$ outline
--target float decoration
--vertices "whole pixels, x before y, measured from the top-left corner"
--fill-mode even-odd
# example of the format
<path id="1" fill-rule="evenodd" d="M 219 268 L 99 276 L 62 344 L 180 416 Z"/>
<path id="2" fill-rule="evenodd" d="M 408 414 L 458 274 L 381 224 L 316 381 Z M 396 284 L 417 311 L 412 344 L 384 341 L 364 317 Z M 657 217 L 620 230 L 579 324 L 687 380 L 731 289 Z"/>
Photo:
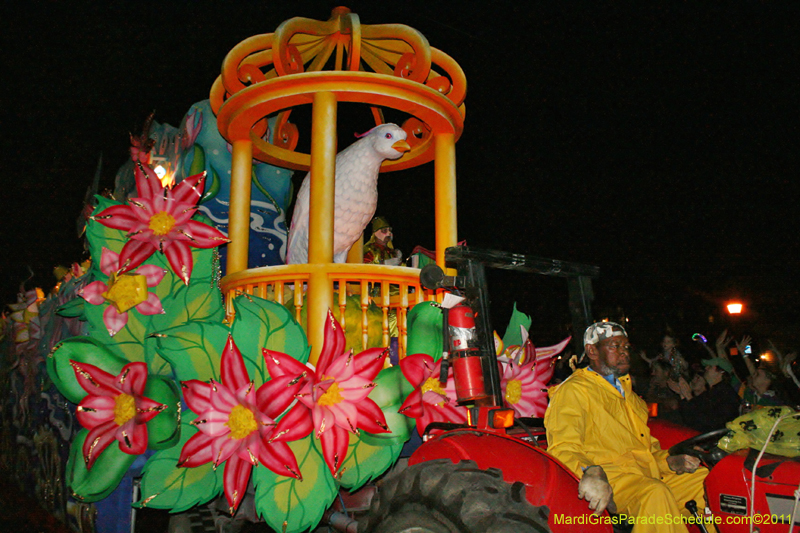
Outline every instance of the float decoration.
<path id="1" fill-rule="evenodd" d="M 467 412 L 465 408 L 456 404 L 456 394 L 452 368 L 448 369 L 448 378 L 444 388 L 439 380 L 442 358 L 436 361 L 430 356 L 426 354 L 414 354 L 406 357 L 399 362 L 403 375 L 414 388 L 413 392 L 408 396 L 398 412 L 416 420 L 416 426 L 418 434 L 423 435 L 426 427 L 433 422 L 465 423 L 467 419 Z"/>
<path id="2" fill-rule="evenodd" d="M 307 356 L 309 350 L 304 332 L 284 307 L 256 297 L 240 296 L 233 301 L 236 317 L 233 326 L 229 328 L 220 321 L 192 321 L 153 334 L 159 355 L 171 364 L 177 378 L 184 383 L 184 397 L 189 407 L 198 407 L 196 392 L 212 386 L 208 382 L 227 383 L 226 362 L 234 358 L 233 346 L 265 346 Z M 212 463 L 197 464 L 187 461 L 181 452 L 191 439 L 199 440 L 198 423 L 181 424 L 182 434 L 179 446 L 158 452 L 150 459 L 145 467 L 142 482 L 142 500 L 135 505 L 171 510 L 177 512 L 216 497 L 223 491 L 224 483 L 223 469 L 216 468 Z M 260 347 L 247 350 L 236 348 L 241 367 L 253 384 L 253 391 L 266 387 L 273 388 L 278 384 L 270 384 Z M 230 507 L 238 506 L 243 492 L 239 490 L 235 501 L 232 490 L 227 493 Z M 287 401 L 280 409 L 280 405 L 268 407 L 274 419 L 289 406 Z M 196 420 L 196 414 L 188 411 L 183 422 Z M 302 465 L 293 467 L 296 473 L 302 470 Z M 255 468 L 254 475 L 264 469 Z M 233 487 L 235 482 L 230 481 L 228 486 Z M 184 467 L 177 467 L 183 461 Z"/>
<path id="3" fill-rule="evenodd" d="M 245 493 L 253 467 L 259 464 L 280 475 L 302 479 L 296 459 L 286 443 L 278 439 L 276 417 L 284 412 L 294 400 L 295 395 L 301 385 L 272 380 L 256 388 L 246 369 L 242 356 L 231 337 L 229 337 L 221 361 L 221 381 L 202 382 L 197 380 L 183 382 L 184 398 L 189 408 L 199 416 L 193 422 L 198 431 L 182 448 L 178 466 L 189 468 L 212 462 L 215 469 L 224 462 L 224 492 L 232 514 L 236 511 Z"/>
<path id="4" fill-rule="evenodd" d="M 221 294 L 217 286 L 213 250 L 195 249 L 193 253 L 195 266 L 192 277 L 188 286 L 170 270 L 163 256 L 159 254 L 151 256 L 141 268 L 159 270 L 166 273 L 158 285 L 151 288 L 151 293 L 160 300 L 164 312 L 152 315 L 127 312 L 128 320 L 112 337 L 106 325 L 108 309 L 114 305 L 106 301 L 93 300 L 85 302 L 83 312 L 89 324 L 89 335 L 96 339 L 117 355 L 130 361 L 140 361 L 148 363 L 150 374 L 171 375 L 172 371 L 168 363 L 157 354 L 154 336 L 156 332 L 179 326 L 191 321 L 208 321 L 220 324 L 224 316 Z M 105 249 L 115 254 L 125 246 L 126 238 L 123 231 L 105 226 L 91 219 L 87 226 L 87 237 L 92 257 L 102 257 Z M 108 286 L 112 277 L 120 274 L 106 275 L 101 261 L 93 262 L 89 277 Z M 97 211 L 103 211 L 122 204 L 102 197 L 98 197 Z"/>
<path id="5" fill-rule="evenodd" d="M 174 382 L 160 376 L 147 375 L 146 366 L 142 363 L 131 364 L 107 350 L 100 342 L 88 337 L 75 337 L 59 343 L 49 355 L 47 361 L 47 370 L 54 384 L 67 400 L 79 404 L 78 419 L 82 424 L 92 425 L 90 429 L 82 429 L 72 442 L 67 472 L 67 482 L 75 497 L 84 501 L 96 501 L 110 494 L 120 481 L 137 456 L 148 448 L 161 449 L 173 446 L 179 438 L 178 429 L 180 394 Z M 128 436 L 130 446 L 122 433 L 129 426 L 137 426 Z M 97 400 L 98 396 L 111 397 L 116 406 L 111 408 L 106 399 Z M 121 446 L 109 446 L 115 437 L 120 437 Z M 146 411 L 159 405 L 156 415 Z M 127 417 L 132 406 L 134 410 L 134 417 Z M 133 406 L 129 405 L 126 395 L 133 400 Z"/>
<path id="6" fill-rule="evenodd" d="M 208 216 L 222 233 L 228 233 L 231 181 L 232 149 L 230 144 L 220 135 L 216 118 L 207 99 L 194 104 L 182 121 L 179 137 L 180 154 L 176 166 L 176 180 L 205 171 L 207 176 L 202 197 L 198 203 L 198 210 Z M 287 235 L 286 211 L 292 200 L 292 171 L 253 160 L 251 176 L 251 188 L 248 268 L 284 264 Z M 276 118 L 268 119 L 268 136 L 276 136 Z M 226 248 L 221 251 L 223 266 L 226 261 Z"/>
<path id="7" fill-rule="evenodd" d="M 324 333 L 324 342 L 317 365 L 301 364 L 286 354 L 264 349 L 264 355 L 271 376 L 289 376 L 292 382 L 302 385 L 297 396 L 298 402 L 287 415 L 286 420 L 292 420 L 292 424 L 281 421 L 278 427 L 279 439 L 297 440 L 306 436 L 313 430 L 315 438 L 320 441 L 324 459 L 334 477 L 338 475 L 342 463 L 347 456 L 349 441 L 348 432 L 356 435 L 358 429 L 373 433 L 389 433 L 382 410 L 367 396 L 376 385 L 372 380 L 379 374 L 389 350 L 381 348 L 370 348 L 356 355 L 351 351 L 345 351 L 345 335 L 329 310 Z M 313 420 L 313 424 L 297 424 L 295 420 Z"/>
<path id="8" fill-rule="evenodd" d="M 155 293 L 148 292 L 148 288 L 156 287 L 164 277 L 166 271 L 154 265 L 142 265 L 130 274 L 118 274 L 120 267 L 119 255 L 104 247 L 101 255 L 100 270 L 109 278 L 107 283 L 98 280 L 91 283 L 81 290 L 79 294 L 83 299 L 94 305 L 99 305 L 105 302 L 111 303 L 103 312 L 103 319 L 110 336 L 114 336 L 128 321 L 128 310 L 133 309 L 144 315 L 164 314 L 164 310 L 160 300 Z"/>
<path id="9" fill-rule="evenodd" d="M 169 510 L 173 512 L 183 512 L 199 504 L 205 503 L 217 497 L 223 490 L 223 469 L 215 469 L 211 462 L 192 468 L 176 468 L 183 448 L 197 430 L 194 425 L 197 415 L 189 410 L 182 414 L 180 426 L 180 439 L 174 447 L 160 451 L 151 456 L 144 467 L 141 488 L 143 496 L 142 500 L 133 504 L 136 508 L 149 507 Z"/>
<path id="10" fill-rule="evenodd" d="M 501 342 L 496 332 L 494 334 L 497 353 L 501 390 L 506 404 L 514 410 L 519 417 L 543 417 L 547 406 L 547 396 L 548 384 L 554 372 L 553 358 L 567 346 L 571 336 L 552 346 L 535 348 L 529 337 L 528 330 L 532 322 L 529 316 L 517 310 L 515 303 L 507 329 Z"/>
<path id="11" fill-rule="evenodd" d="M 164 187 L 155 174 L 147 165 L 135 162 L 136 187 L 139 197 L 129 199 L 128 204 L 119 204 L 107 208 L 91 217 L 105 226 L 127 232 L 128 240 L 120 252 L 120 269 L 118 273 L 123 274 L 137 267 L 158 250 L 165 256 L 174 273 L 187 285 L 192 274 L 193 264 L 191 248 L 214 248 L 229 241 L 218 229 L 192 219 L 197 209 L 196 203 L 200 200 L 205 180 L 205 173 L 188 177 L 179 183 L 171 190 Z"/>

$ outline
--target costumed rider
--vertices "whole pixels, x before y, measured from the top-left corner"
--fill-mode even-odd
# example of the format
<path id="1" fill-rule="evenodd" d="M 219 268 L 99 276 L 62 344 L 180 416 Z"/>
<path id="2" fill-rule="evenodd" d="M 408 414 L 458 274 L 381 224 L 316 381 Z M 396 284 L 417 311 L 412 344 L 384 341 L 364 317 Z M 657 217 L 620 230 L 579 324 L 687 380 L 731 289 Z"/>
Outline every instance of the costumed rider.
<path id="1" fill-rule="evenodd" d="M 394 249 L 392 241 L 393 237 L 392 228 L 387 219 L 383 217 L 377 216 L 372 220 L 372 236 L 364 246 L 363 262 L 367 264 L 383 264 L 393 266 L 400 266 L 402 258 L 402 251 Z"/>
<path id="2" fill-rule="evenodd" d="M 578 369 L 564 382 L 550 389 L 550 402 L 545 415 L 545 423 L 549 452 L 563 463 L 580 478 L 578 497 L 589 502 L 589 508 L 599 514 L 606 510 L 636 518 L 633 533 L 687 531 L 678 515 L 690 516 L 683 506 L 689 500 L 694 500 L 702 511 L 705 505 L 703 482 L 708 473 L 697 458 L 687 455 L 670 456 L 650 434 L 647 424 L 648 410 L 644 401 L 633 392 L 629 374 L 631 350 L 626 330 L 617 323 L 599 322 L 588 327 L 584 335 L 585 355 L 590 359 L 589 367 Z"/>

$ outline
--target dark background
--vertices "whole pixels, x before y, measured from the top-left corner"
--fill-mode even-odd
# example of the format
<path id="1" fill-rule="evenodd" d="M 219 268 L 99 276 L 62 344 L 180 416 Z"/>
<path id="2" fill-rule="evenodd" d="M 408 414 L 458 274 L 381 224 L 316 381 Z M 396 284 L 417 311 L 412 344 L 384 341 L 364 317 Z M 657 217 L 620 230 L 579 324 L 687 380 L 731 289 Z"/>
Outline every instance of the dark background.
<path id="1" fill-rule="evenodd" d="M 763 347 L 768 337 L 784 348 L 798 346 L 798 118 L 798 3 L 728 2 L 715 6 L 675 2 L 619 2 L 610 7 L 587 2 L 367 2 L 346 3 L 365 24 L 404 23 L 417 29 L 462 66 L 468 79 L 466 127 L 457 147 L 459 236 L 472 245 L 598 265 L 602 274 L 594 283 L 596 317 L 627 317 L 634 343 L 652 349 L 666 326 L 674 329 L 686 346 L 695 330 L 713 337 L 729 324 L 737 335 L 750 332 Z M 155 109 L 157 121 L 177 125 L 192 104 L 207 97 L 226 52 L 250 35 L 273 32 L 280 22 L 296 15 L 326 21 L 335 2 L 200 2 L 29 3 L 24 7 L 2 6 L 0 122 L 3 223 L 0 227 L 0 289 L 4 302 L 11 302 L 30 266 L 40 287 L 53 286 L 52 267 L 82 259 L 75 223 L 102 152 L 102 188 L 113 188 L 113 176 L 127 158 L 128 132 L 138 132 L 147 114 Z M 433 249 L 433 169 L 432 165 L 382 176 L 378 212 L 392 221 L 397 246 L 407 252 L 417 244 Z M 559 340 L 566 320 L 566 288 L 562 281 L 501 273 L 491 276 L 497 328 L 502 332 L 513 302 L 534 318 L 534 339 L 540 344 Z M 351 143 L 351 123 L 365 131 L 366 111 L 343 105 L 340 146 Z M 735 296 L 744 300 L 748 312 L 734 324 L 721 312 L 724 301 Z"/>

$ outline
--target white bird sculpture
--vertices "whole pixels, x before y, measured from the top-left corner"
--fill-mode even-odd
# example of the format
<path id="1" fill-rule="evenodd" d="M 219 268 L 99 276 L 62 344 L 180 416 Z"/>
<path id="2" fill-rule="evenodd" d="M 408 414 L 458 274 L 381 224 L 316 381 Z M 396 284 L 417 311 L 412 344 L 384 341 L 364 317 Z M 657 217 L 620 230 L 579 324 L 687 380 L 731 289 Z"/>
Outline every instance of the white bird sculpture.
<path id="1" fill-rule="evenodd" d="M 387 159 L 396 160 L 410 149 L 405 131 L 395 124 L 388 123 L 380 125 L 368 131 L 356 142 L 336 155 L 335 165 L 334 233 L 333 254 L 335 263 L 344 263 L 351 247 L 362 234 L 365 228 L 374 215 L 377 205 L 377 181 L 382 162 Z M 286 264 L 308 263 L 310 173 L 305 176 L 298 194 L 289 231 Z"/>

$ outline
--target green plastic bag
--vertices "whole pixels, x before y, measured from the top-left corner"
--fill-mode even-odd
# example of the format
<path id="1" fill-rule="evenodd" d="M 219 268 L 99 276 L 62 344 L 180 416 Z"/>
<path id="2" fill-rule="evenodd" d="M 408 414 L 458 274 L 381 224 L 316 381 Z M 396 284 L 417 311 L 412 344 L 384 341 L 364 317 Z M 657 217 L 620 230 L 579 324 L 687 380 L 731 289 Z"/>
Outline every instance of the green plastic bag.
<path id="1" fill-rule="evenodd" d="M 718 442 L 718 447 L 728 452 L 733 452 L 741 449 L 750 448 L 761 450 L 776 420 L 784 416 L 797 412 L 788 406 L 778 407 L 765 406 L 754 410 L 737 418 L 726 425 L 730 432 Z M 766 449 L 767 453 L 789 457 L 800 456 L 800 416 L 782 419 L 772 435 Z"/>

